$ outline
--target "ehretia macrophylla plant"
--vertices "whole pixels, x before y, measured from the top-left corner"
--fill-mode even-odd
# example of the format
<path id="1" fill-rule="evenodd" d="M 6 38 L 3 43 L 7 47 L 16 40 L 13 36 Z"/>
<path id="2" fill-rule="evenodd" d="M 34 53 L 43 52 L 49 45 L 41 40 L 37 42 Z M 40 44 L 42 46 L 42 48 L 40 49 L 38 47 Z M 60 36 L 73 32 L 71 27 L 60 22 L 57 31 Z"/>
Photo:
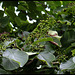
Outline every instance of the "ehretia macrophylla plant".
<path id="1" fill-rule="evenodd" d="M 75 74 L 75 2 L 73 1 L 0 1 L 1 8 L 3 8 L 0 11 L 0 74 Z"/>

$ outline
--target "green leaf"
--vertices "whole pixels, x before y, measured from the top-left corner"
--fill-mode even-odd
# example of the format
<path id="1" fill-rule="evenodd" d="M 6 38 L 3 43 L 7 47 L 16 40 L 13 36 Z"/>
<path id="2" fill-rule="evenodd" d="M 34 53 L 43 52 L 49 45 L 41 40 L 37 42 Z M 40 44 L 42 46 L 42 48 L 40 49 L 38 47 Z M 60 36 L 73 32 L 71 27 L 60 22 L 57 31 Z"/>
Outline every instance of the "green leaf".
<path id="1" fill-rule="evenodd" d="M 35 2 L 31 1 L 26 1 L 27 5 L 28 3 L 29 10 L 33 12 L 37 10 L 34 9 L 36 9 L 36 5 Z"/>
<path id="2" fill-rule="evenodd" d="M 64 6 L 68 6 L 68 4 L 73 2 L 74 4 L 74 1 L 65 1 L 67 2 L 63 1 L 62 1 Z"/>
<path id="3" fill-rule="evenodd" d="M 36 57 L 39 59 L 46 62 L 49 67 L 51 67 L 51 62 L 55 60 L 55 56 L 51 53 L 46 51 L 42 52 Z"/>
<path id="4" fill-rule="evenodd" d="M 21 19 L 19 17 L 15 17 L 15 21 L 19 27 L 20 25 L 21 27 Z"/>
<path id="5" fill-rule="evenodd" d="M 11 74 L 11 73 L 4 70 L 0 68 L 0 74 Z"/>
<path id="6" fill-rule="evenodd" d="M 71 30 L 67 31 L 66 30 L 62 37 L 61 40 L 62 46 L 65 47 L 69 47 L 71 44 L 72 43 L 75 41 L 75 31 Z"/>
<path id="7" fill-rule="evenodd" d="M 60 1 L 61 5 L 63 5 L 63 1 Z"/>
<path id="8" fill-rule="evenodd" d="M 3 46 L 6 47 L 7 47 L 17 39 L 12 38 L 14 39 L 10 40 L 6 40 L 2 43 L 4 43 Z"/>
<path id="9" fill-rule="evenodd" d="M 46 1 L 49 5 L 49 7 L 53 10 L 59 8 L 57 7 L 61 7 L 61 5 L 60 1 Z"/>
<path id="10" fill-rule="evenodd" d="M 20 65 L 20 67 L 22 67 L 27 63 L 28 59 L 28 54 L 23 51 L 19 51 L 18 49 L 8 49 L 3 53 L 3 57 L 5 57 L 14 61 Z"/>
<path id="11" fill-rule="evenodd" d="M 22 10 L 25 11 L 26 9 L 24 6 L 20 5 L 18 5 L 18 10 Z"/>
<path id="12" fill-rule="evenodd" d="M 6 10 L 6 14 L 9 16 L 11 21 L 15 21 L 14 20 L 16 16 L 15 12 L 15 8 L 12 6 L 11 6 L 7 9 Z"/>
<path id="13" fill-rule="evenodd" d="M 51 43 L 47 42 L 45 45 L 45 49 L 43 50 L 50 52 L 50 53 L 54 53 L 55 52 L 51 45 Z"/>
<path id="14" fill-rule="evenodd" d="M 3 57 L 2 60 L 2 64 L 1 65 L 5 68 L 3 69 L 9 70 L 13 70 L 19 68 L 19 64 L 11 59 L 7 58 L 8 57 Z"/>
<path id="15" fill-rule="evenodd" d="M 4 13 L 4 11 L 0 10 L 0 17 L 3 17 Z"/>
<path id="16" fill-rule="evenodd" d="M 71 51 L 73 56 L 75 55 L 75 49 Z"/>
<path id="17" fill-rule="evenodd" d="M 9 20 L 8 16 L 4 16 L 6 17 L 0 17 L 0 27 L 4 28 L 7 24 L 8 24 Z"/>
<path id="18" fill-rule="evenodd" d="M 32 43 L 35 44 L 36 44 L 40 42 L 47 41 L 52 41 L 54 40 L 50 37 L 46 38 L 43 38 L 38 40 Z"/>
<path id="19" fill-rule="evenodd" d="M 71 46 L 74 47 L 75 47 L 75 43 L 72 43 Z"/>
<path id="20" fill-rule="evenodd" d="M 33 2 L 33 1 L 26 1 L 27 4 L 28 4 L 28 10 L 27 11 L 28 11 L 28 16 L 31 17 L 31 18 L 36 19 L 37 14 L 40 17 L 43 18 L 43 16 L 41 17 L 41 12 L 42 10 L 41 11 L 37 9 L 38 6 L 37 5 L 36 2 Z M 33 5 L 33 6 L 32 6 Z M 40 7 L 39 7 L 40 8 Z M 28 10 L 29 10 L 29 11 Z M 34 13 L 34 14 L 33 14 Z"/>
<path id="21" fill-rule="evenodd" d="M 70 58 L 67 62 L 63 63 L 60 64 L 60 68 L 61 70 L 65 70 L 65 69 L 75 69 L 75 57 Z M 73 60 L 74 59 L 74 60 Z M 73 62 L 74 61 L 74 62 Z"/>
<path id="22" fill-rule="evenodd" d="M 75 55 L 73 58 L 73 62 L 75 63 Z"/>
<path id="23" fill-rule="evenodd" d="M 26 16 L 26 12 L 24 12 L 24 13 L 20 11 L 20 14 L 19 12 L 18 16 L 20 19 L 25 21 L 26 20 L 27 20 Z"/>
<path id="24" fill-rule="evenodd" d="M 52 37 L 55 43 L 57 43 L 57 44 L 60 48 L 62 46 L 60 41 L 61 40 L 55 37 Z"/>
<path id="25" fill-rule="evenodd" d="M 2 7 L 6 7 L 13 6 L 17 6 L 18 5 L 18 1 L 13 2 L 15 1 L 3 1 L 3 3 Z"/>

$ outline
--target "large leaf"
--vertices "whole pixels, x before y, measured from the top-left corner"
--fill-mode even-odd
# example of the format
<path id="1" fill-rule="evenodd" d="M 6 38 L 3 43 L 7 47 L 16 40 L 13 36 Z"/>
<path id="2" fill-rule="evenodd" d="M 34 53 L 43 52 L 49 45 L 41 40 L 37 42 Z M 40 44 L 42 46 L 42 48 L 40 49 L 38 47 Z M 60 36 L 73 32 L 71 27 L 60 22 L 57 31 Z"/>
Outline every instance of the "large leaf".
<path id="1" fill-rule="evenodd" d="M 19 68 L 19 64 L 11 59 L 9 59 L 5 57 L 3 57 L 2 60 L 2 64 L 1 65 L 5 68 L 3 69 L 9 70 L 13 70 Z"/>
<path id="2" fill-rule="evenodd" d="M 67 61 L 68 62 L 62 63 L 60 64 L 60 68 L 61 70 L 68 69 L 75 69 L 75 57 L 71 58 Z M 73 63 L 73 61 L 74 61 L 74 62 Z"/>
<path id="3" fill-rule="evenodd" d="M 23 52 L 25 51 L 20 51 L 17 49 L 8 49 L 3 53 L 3 57 L 5 57 L 9 59 L 10 60 L 12 60 L 16 62 L 21 66 L 19 67 L 22 67 L 26 64 L 28 60 L 28 56 L 27 53 Z"/>
<path id="4" fill-rule="evenodd" d="M 63 36 L 62 35 L 61 42 L 63 47 L 69 47 L 71 44 L 72 43 L 75 41 L 75 31 L 71 30 L 67 31 L 66 30 Z"/>
<path id="5" fill-rule="evenodd" d="M 11 74 L 11 73 L 4 70 L 0 68 L 0 74 Z"/>
<path id="6" fill-rule="evenodd" d="M 39 59 L 46 62 L 49 67 L 51 67 L 51 62 L 55 60 L 55 56 L 51 53 L 46 51 L 42 52 L 36 57 Z"/>
<path id="7" fill-rule="evenodd" d="M 73 58 L 73 62 L 75 63 L 75 55 Z"/>

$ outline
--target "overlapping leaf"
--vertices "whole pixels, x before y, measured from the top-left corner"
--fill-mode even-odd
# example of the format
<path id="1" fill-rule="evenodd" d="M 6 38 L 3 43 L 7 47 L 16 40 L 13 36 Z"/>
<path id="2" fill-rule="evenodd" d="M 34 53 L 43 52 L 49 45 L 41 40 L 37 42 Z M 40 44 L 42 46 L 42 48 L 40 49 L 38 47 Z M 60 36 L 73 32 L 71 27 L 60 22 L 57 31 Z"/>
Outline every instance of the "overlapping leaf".
<path id="1" fill-rule="evenodd" d="M 2 61 L 2 65 L 5 69 L 12 70 L 13 70 L 19 67 L 19 66 L 22 67 L 27 63 L 28 59 L 28 54 L 23 51 L 19 51 L 18 49 L 10 49 L 6 50 L 3 54 L 3 58 L 4 57 L 2 60 L 4 61 Z M 7 63 L 9 63 L 8 65 L 7 67 Z"/>
<path id="2" fill-rule="evenodd" d="M 37 56 L 38 58 L 39 59 L 46 62 L 49 67 L 51 67 L 51 65 L 52 67 L 51 62 L 55 60 L 55 57 L 52 53 L 45 51 L 43 52 L 42 52 Z"/>
<path id="3" fill-rule="evenodd" d="M 0 74 L 11 74 L 11 73 L 4 70 L 0 68 Z"/>

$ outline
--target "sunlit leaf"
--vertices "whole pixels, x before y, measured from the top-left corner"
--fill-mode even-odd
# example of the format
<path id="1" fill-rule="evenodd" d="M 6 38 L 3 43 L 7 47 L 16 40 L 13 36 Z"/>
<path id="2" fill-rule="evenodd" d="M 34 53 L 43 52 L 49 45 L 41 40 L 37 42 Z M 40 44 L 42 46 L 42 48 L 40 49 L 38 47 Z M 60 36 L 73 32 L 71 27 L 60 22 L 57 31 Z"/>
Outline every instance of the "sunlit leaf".
<path id="1" fill-rule="evenodd" d="M 27 53 L 23 52 L 25 51 L 20 51 L 17 49 L 10 49 L 6 50 L 3 54 L 3 57 L 5 57 L 16 62 L 14 63 L 18 63 L 20 66 L 21 67 L 22 67 L 26 64 L 28 60 L 28 56 Z"/>
<path id="2" fill-rule="evenodd" d="M 6 16 L 4 17 L 0 17 L 0 27 L 3 28 L 8 24 L 9 20 L 10 19 Z"/>
<path id="3" fill-rule="evenodd" d="M 71 51 L 73 56 L 75 55 L 75 49 Z"/>
<path id="4" fill-rule="evenodd" d="M 67 61 L 65 63 L 61 63 L 60 66 L 61 71 L 62 70 L 67 69 L 75 69 L 75 63 L 73 62 L 73 58 L 75 57 L 71 58 Z"/>
<path id="5" fill-rule="evenodd" d="M 51 67 L 51 62 L 55 60 L 55 57 L 52 53 L 45 51 L 43 52 L 42 52 L 37 56 L 38 58 L 39 59 L 46 62 L 49 67 Z"/>
<path id="6" fill-rule="evenodd" d="M 75 55 L 73 58 L 73 62 L 75 63 Z"/>
<path id="7" fill-rule="evenodd" d="M 9 59 L 5 57 L 3 57 L 2 60 L 2 64 L 1 65 L 5 68 L 3 69 L 9 70 L 13 70 L 19 68 L 19 64 L 11 59 Z"/>

